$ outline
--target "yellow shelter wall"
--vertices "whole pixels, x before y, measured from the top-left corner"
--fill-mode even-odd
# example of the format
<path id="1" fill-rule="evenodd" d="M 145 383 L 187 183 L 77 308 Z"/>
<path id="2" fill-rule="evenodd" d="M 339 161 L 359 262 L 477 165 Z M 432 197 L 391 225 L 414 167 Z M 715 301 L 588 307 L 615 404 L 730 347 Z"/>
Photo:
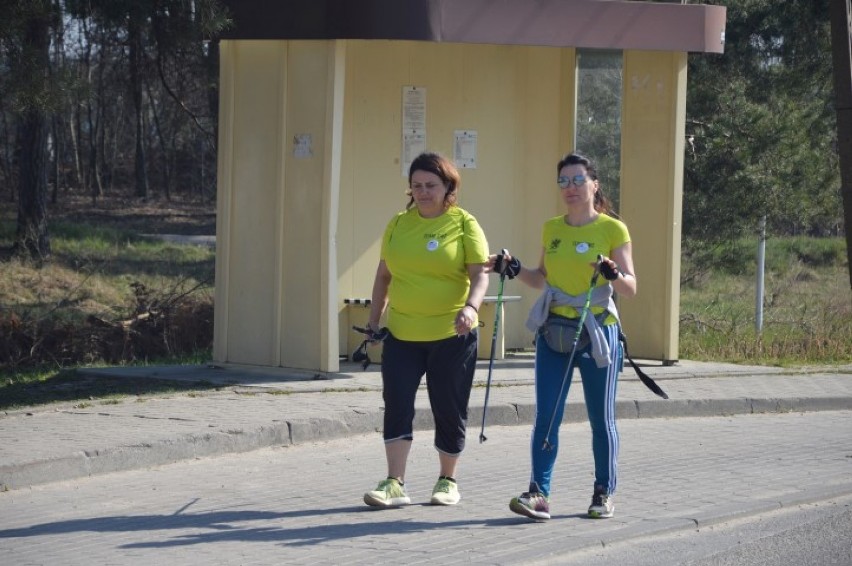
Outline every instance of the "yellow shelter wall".
<path id="1" fill-rule="evenodd" d="M 630 228 L 638 282 L 637 298 L 620 302 L 619 307 L 632 356 L 675 362 L 678 357 L 683 156 L 687 66 L 687 53 L 629 51 L 624 54 L 624 106 L 622 114 L 621 213 Z"/>
<path id="2" fill-rule="evenodd" d="M 337 371 L 337 355 L 349 353 L 350 332 L 344 298 L 369 298 L 385 225 L 408 201 L 402 167 L 402 88 L 407 85 L 426 88 L 426 148 L 453 157 L 454 130 L 475 130 L 478 135 L 477 168 L 461 170 L 460 205 L 475 215 L 485 230 L 493 253 L 505 246 L 528 265 L 537 266 L 541 255 L 540 229 L 546 219 L 564 212 L 554 180 L 558 158 L 573 148 L 576 73 L 574 49 L 560 48 L 382 41 L 222 41 L 214 361 Z M 619 304 L 634 356 L 665 360 L 677 358 L 677 323 L 686 55 L 682 53 L 626 52 L 624 62 L 621 211 L 631 230 L 640 289 L 638 298 Z M 532 337 L 523 324 L 538 291 L 508 280 L 503 293 L 522 297 L 505 308 L 505 347 L 530 347 Z M 306 154 L 296 142 L 307 134 L 310 139 Z M 498 279 L 491 277 L 489 295 L 497 294 Z M 482 328 L 482 340 L 490 339 L 491 328 Z"/>
<path id="3" fill-rule="evenodd" d="M 413 86 L 426 88 L 426 148 L 453 158 L 454 130 L 475 130 L 478 136 L 477 169 L 462 169 L 459 205 L 474 214 L 483 227 L 493 253 L 505 247 L 526 261 L 538 264 L 540 251 L 540 227 L 544 220 L 562 212 L 554 180 L 556 162 L 569 148 L 567 141 L 573 138 L 574 49 L 408 42 L 348 41 L 346 45 L 346 70 L 342 158 L 340 170 L 340 203 L 337 238 L 341 352 L 346 352 L 349 328 L 343 298 L 369 298 L 380 252 L 381 237 L 388 220 L 407 205 L 407 178 L 402 175 L 401 154 L 402 87 Z M 532 336 L 522 324 L 537 292 L 517 282 L 505 282 L 504 294 L 522 295 L 522 301 L 505 305 L 505 347 L 529 347 Z M 488 293 L 497 295 L 499 283 L 493 276 Z M 490 339 L 491 329 L 481 329 L 482 339 Z"/>
<path id="4" fill-rule="evenodd" d="M 222 41 L 222 87 L 220 106 L 220 131 L 214 360 L 232 363 L 337 371 L 338 367 L 337 314 L 328 297 L 337 298 L 336 264 L 333 241 L 336 225 L 338 175 L 342 129 L 342 95 L 345 59 L 340 43 L 325 41 Z"/>
<path id="5" fill-rule="evenodd" d="M 280 304 L 282 337 L 280 357 L 290 366 L 312 368 L 314 359 L 321 358 L 323 369 L 337 369 L 338 351 L 329 347 L 328 332 L 336 331 L 337 313 L 331 318 L 328 296 L 336 296 L 336 273 L 330 273 L 329 262 L 335 260 L 333 236 L 337 228 L 339 148 L 342 126 L 345 56 L 339 43 L 327 41 L 288 42 L 285 144 L 289 144 L 282 156 L 284 164 L 282 222 L 282 292 L 286 295 Z M 309 151 L 299 150 L 295 139 L 310 135 Z"/>
<path id="6" fill-rule="evenodd" d="M 284 118 L 282 100 L 285 81 L 286 52 L 278 42 L 227 42 L 221 53 L 228 76 L 223 79 L 228 89 L 222 92 L 222 140 L 226 146 L 220 150 L 229 165 L 220 173 L 218 202 L 219 214 L 217 221 L 217 265 L 216 336 L 213 358 L 223 361 L 264 365 L 278 365 L 277 313 L 274 307 L 279 303 L 280 282 L 276 266 L 281 244 L 277 188 L 280 184 L 280 168 L 268 165 L 280 163 L 281 147 L 280 126 Z M 264 256 L 270 261 L 257 261 Z"/>

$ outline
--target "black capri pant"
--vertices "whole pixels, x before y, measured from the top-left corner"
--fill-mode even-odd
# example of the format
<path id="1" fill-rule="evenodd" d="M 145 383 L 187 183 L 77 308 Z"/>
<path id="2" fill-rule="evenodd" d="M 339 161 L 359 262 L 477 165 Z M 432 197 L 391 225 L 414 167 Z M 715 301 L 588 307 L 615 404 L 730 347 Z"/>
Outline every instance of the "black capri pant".
<path id="1" fill-rule="evenodd" d="M 413 422 L 415 414 L 415 397 L 422 378 L 425 373 L 430 403 L 435 425 L 435 445 L 438 450 L 450 454 L 458 454 L 464 449 L 469 400 L 476 366 L 478 336 L 475 330 L 465 336 L 454 336 L 443 340 L 424 342 L 402 341 L 389 334 L 383 343 L 382 367 L 383 397 L 385 406 L 383 439 L 387 442 L 402 439 L 413 440 Z"/>

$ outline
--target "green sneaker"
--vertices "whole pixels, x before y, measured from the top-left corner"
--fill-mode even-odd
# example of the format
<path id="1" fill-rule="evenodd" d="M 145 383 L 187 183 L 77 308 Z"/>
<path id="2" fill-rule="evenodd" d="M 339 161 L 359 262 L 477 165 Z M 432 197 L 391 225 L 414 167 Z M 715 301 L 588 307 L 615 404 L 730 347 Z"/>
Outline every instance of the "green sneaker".
<path id="1" fill-rule="evenodd" d="M 460 496 L 457 484 L 455 481 L 445 477 L 441 477 L 436 483 L 433 489 L 431 500 L 431 505 L 456 505 L 460 500 Z"/>
<path id="2" fill-rule="evenodd" d="M 388 478 L 380 482 L 375 490 L 369 491 L 364 494 L 364 501 L 367 505 L 377 507 L 396 507 L 410 504 L 410 499 L 406 492 L 402 483 L 395 478 Z"/>

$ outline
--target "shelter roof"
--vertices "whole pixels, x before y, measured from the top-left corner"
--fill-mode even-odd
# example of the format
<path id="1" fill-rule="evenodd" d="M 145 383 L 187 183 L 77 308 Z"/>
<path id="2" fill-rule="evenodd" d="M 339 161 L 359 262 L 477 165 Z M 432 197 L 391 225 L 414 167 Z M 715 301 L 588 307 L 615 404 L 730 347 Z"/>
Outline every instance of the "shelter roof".
<path id="1" fill-rule="evenodd" d="M 722 53 L 724 48 L 726 10 L 725 6 L 618 0 L 275 0 L 225 0 L 236 25 L 222 34 L 224 39 L 268 39 L 313 40 L 338 39 L 397 40 L 614 49 L 653 50 Z"/>

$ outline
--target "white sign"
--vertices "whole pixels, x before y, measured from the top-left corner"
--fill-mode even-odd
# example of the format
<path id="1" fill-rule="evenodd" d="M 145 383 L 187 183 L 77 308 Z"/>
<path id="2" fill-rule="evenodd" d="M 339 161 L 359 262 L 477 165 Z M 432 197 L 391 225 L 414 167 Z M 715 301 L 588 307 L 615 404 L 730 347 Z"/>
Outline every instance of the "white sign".
<path id="1" fill-rule="evenodd" d="M 478 166 L 476 162 L 477 156 L 477 131 L 469 130 L 455 130 L 454 135 L 454 160 L 457 167 L 462 168 L 474 169 Z"/>
<path id="2" fill-rule="evenodd" d="M 410 86 L 404 86 L 402 90 L 403 101 L 402 124 L 403 131 L 412 130 L 420 130 L 425 131 L 426 127 L 426 89 L 422 87 Z"/>
<path id="3" fill-rule="evenodd" d="M 424 132 L 410 131 L 408 132 L 403 132 L 402 151 L 402 176 L 407 178 L 410 166 L 414 159 L 421 154 L 426 151 L 426 137 Z"/>
<path id="4" fill-rule="evenodd" d="M 426 88 L 414 86 L 402 86 L 402 121 L 401 172 L 403 177 L 407 177 L 410 166 L 413 160 L 426 150 Z"/>
<path id="5" fill-rule="evenodd" d="M 293 139 L 293 154 L 296 159 L 306 159 L 312 157 L 312 134 L 296 134 Z"/>

